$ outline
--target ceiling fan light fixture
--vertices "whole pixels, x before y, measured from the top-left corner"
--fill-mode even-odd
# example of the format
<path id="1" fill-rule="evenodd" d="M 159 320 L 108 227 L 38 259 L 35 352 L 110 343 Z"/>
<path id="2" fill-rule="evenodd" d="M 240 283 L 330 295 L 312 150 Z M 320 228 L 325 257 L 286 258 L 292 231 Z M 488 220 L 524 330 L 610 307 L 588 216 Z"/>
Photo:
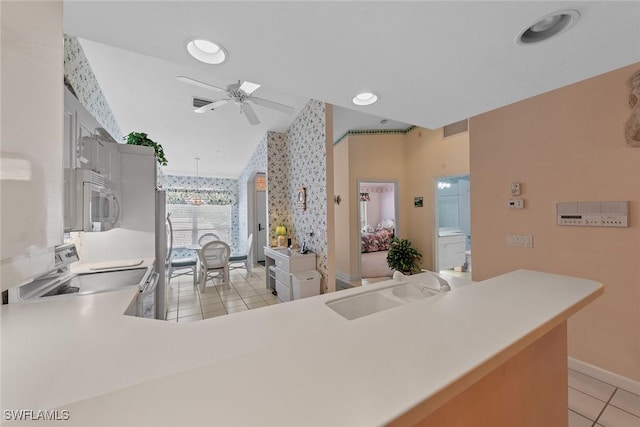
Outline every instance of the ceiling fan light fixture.
<path id="1" fill-rule="evenodd" d="M 221 64 L 226 60 L 227 54 L 224 48 L 220 44 L 203 39 L 193 39 L 187 43 L 187 50 L 189 54 L 197 60 L 209 64 Z"/>
<path id="2" fill-rule="evenodd" d="M 537 20 L 534 24 L 530 26 L 521 33 L 516 40 L 517 44 L 522 45 L 529 45 L 538 43 L 547 40 L 560 34 L 566 31 L 576 24 L 581 14 L 576 10 L 561 10 L 545 16 Z"/>
<path id="3" fill-rule="evenodd" d="M 370 105 L 378 101 L 378 96 L 375 94 L 371 92 L 364 92 L 357 94 L 352 100 L 352 101 L 355 105 L 364 106 Z"/>

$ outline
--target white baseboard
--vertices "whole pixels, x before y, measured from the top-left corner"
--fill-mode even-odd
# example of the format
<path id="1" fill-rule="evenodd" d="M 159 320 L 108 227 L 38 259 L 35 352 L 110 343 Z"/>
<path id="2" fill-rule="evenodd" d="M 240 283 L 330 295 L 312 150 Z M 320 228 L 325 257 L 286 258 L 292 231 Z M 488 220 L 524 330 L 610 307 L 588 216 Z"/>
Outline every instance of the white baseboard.
<path id="1" fill-rule="evenodd" d="M 360 279 L 362 278 L 358 275 L 352 276 L 348 274 L 342 272 L 336 271 L 335 275 L 337 279 L 347 283 L 351 281 L 361 280 Z"/>
<path id="2" fill-rule="evenodd" d="M 600 380 L 635 394 L 640 395 L 640 382 L 620 375 L 568 356 L 568 367 L 571 369 Z"/>

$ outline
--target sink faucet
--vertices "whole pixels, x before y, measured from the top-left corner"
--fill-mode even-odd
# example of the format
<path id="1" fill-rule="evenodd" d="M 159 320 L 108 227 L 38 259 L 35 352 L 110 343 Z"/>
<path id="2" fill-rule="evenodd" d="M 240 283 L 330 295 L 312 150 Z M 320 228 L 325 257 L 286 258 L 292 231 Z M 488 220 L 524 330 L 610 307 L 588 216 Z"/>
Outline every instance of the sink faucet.
<path id="1" fill-rule="evenodd" d="M 448 292 L 452 290 L 448 282 L 441 277 L 435 274 L 433 274 L 437 279 L 439 283 L 439 287 L 432 287 L 418 282 L 419 279 L 412 280 L 411 276 L 406 276 L 396 270 L 393 275 L 393 279 L 400 282 L 405 281 L 413 282 L 418 285 L 422 286 L 421 290 L 424 294 L 426 288 L 427 289 L 438 292 Z"/>
<path id="2" fill-rule="evenodd" d="M 448 283 L 444 283 L 439 286 L 439 288 L 431 287 L 426 285 L 422 285 L 422 290 L 420 290 L 424 293 L 426 289 L 427 290 L 435 291 L 440 292 L 447 292 L 451 291 L 451 287 Z"/>

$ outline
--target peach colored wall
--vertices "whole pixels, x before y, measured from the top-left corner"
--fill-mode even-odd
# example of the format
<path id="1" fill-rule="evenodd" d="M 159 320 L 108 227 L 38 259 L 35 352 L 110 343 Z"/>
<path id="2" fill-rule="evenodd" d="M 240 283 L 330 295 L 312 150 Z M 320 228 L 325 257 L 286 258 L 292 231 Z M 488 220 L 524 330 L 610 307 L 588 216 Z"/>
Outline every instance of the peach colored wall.
<path id="1" fill-rule="evenodd" d="M 433 270 L 435 244 L 434 189 L 436 177 L 462 175 L 469 173 L 469 133 L 465 132 L 443 139 L 443 128 L 432 130 L 421 128 L 416 128 L 406 134 L 405 166 L 407 171 L 407 185 L 408 189 L 402 202 L 408 221 L 409 227 L 405 234 L 423 255 L 421 264 L 424 269 Z M 414 199 L 417 195 L 423 197 L 424 207 L 420 208 L 414 207 Z M 471 181 L 473 186 L 473 175 Z"/>
<path id="2" fill-rule="evenodd" d="M 403 200 L 407 191 L 405 180 L 405 168 L 404 163 L 405 153 L 404 134 L 381 134 L 377 135 L 349 135 L 347 141 L 349 153 L 349 190 L 350 196 L 349 200 L 350 220 L 349 237 L 350 259 L 350 272 L 344 272 L 354 276 L 359 276 L 360 244 L 360 230 L 358 218 L 358 212 L 359 194 L 358 181 L 377 181 L 381 180 L 396 181 L 398 185 L 399 201 Z M 400 235 L 404 236 L 408 230 L 406 211 L 399 205 L 399 213 L 396 222 Z"/>
<path id="3" fill-rule="evenodd" d="M 348 140 L 346 137 L 339 143 L 333 146 L 334 182 L 334 195 L 340 195 L 342 201 L 340 205 L 334 204 L 335 250 L 335 270 L 340 273 L 351 274 L 350 228 L 350 204 L 349 181 L 349 163 Z"/>
<path id="4" fill-rule="evenodd" d="M 633 379 L 640 380 L 640 166 L 640 149 L 626 146 L 623 126 L 629 115 L 629 78 L 640 66 L 636 64 L 471 118 L 470 132 L 472 192 L 471 197 L 474 280 L 480 280 L 521 268 L 545 271 L 593 279 L 605 284 L 605 294 L 572 318 L 569 324 L 569 353 L 572 357 Z M 630 228 L 558 227 L 555 223 L 555 203 L 559 201 L 607 201 L 630 200 Z M 509 210 L 504 206 L 509 196 L 510 182 L 521 182 L 526 206 L 524 210 Z M 533 235 L 533 248 L 514 248 L 505 246 L 508 233 Z"/>
<path id="5" fill-rule="evenodd" d="M 444 139 L 442 128 L 434 130 L 416 128 L 405 134 L 350 135 L 334 147 L 334 163 L 335 194 L 340 194 L 344 201 L 336 208 L 336 271 L 355 277 L 359 276 L 360 243 L 358 213 L 358 181 L 379 180 L 397 181 L 398 185 L 398 213 L 397 224 L 399 237 L 410 239 L 423 255 L 422 266 L 432 270 L 434 239 L 434 179 L 441 176 L 469 174 L 469 133 L 464 133 Z M 414 196 L 424 197 L 424 208 L 415 208 L 413 201 Z"/>
<path id="6" fill-rule="evenodd" d="M 330 104 L 325 104 L 325 139 L 326 161 L 326 206 L 327 214 L 326 218 L 327 224 L 326 228 L 327 250 L 326 273 L 326 291 L 331 292 L 335 291 L 335 275 L 336 271 L 335 256 L 335 214 L 334 210 L 336 205 L 333 202 L 335 183 L 333 145 L 333 106 Z"/>

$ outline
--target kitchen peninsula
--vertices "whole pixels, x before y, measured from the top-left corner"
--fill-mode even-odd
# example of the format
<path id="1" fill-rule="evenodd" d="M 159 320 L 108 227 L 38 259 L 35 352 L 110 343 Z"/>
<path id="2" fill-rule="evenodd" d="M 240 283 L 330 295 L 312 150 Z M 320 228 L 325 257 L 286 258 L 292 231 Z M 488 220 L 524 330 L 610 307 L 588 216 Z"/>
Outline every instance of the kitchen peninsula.
<path id="1" fill-rule="evenodd" d="M 567 386 L 566 319 L 602 294 L 604 286 L 591 280 L 520 270 L 353 320 L 346 320 L 325 304 L 333 300 L 390 286 L 390 281 L 191 323 L 171 323 L 122 315 L 135 294 L 130 290 L 2 307 L 2 409 L 68 409 L 70 417 L 64 426 L 291 425 L 411 425 L 422 422 L 426 425 L 522 426 L 567 425 Z M 468 417 L 476 417 L 472 424 L 465 423 Z"/>

